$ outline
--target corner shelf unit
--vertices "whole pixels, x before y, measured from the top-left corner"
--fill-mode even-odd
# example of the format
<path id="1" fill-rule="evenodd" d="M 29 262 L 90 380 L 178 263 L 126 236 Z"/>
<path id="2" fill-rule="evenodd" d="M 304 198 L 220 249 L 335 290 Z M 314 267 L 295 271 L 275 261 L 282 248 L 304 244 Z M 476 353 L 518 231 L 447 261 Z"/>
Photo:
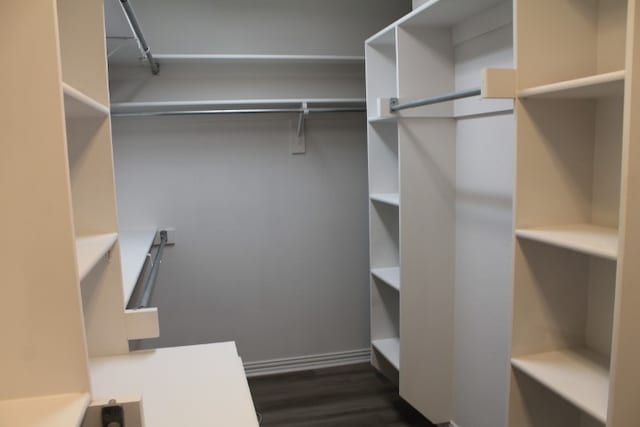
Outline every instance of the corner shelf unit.
<path id="1" fill-rule="evenodd" d="M 512 11 L 510 2 L 497 0 L 460 1 L 431 0 L 368 39 L 365 44 L 368 130 L 371 324 L 372 365 L 391 379 L 399 382 L 400 396 L 434 423 L 451 422 L 453 413 L 453 320 L 455 238 L 457 117 L 469 117 L 479 121 L 496 113 L 512 112 L 513 99 L 465 99 L 395 112 L 389 111 L 389 99 L 398 98 L 401 103 L 481 86 L 482 69 L 490 67 L 512 68 Z"/>
<path id="2" fill-rule="evenodd" d="M 638 148 L 637 100 L 640 94 L 636 87 L 639 77 L 637 44 L 640 39 L 640 17 L 634 1 L 600 0 L 592 2 L 558 2 L 551 0 L 519 0 L 516 15 L 518 61 L 516 65 L 517 80 L 516 124 L 517 134 L 514 273 L 511 378 L 508 425 L 522 427 L 571 426 L 635 426 L 640 421 L 640 407 L 625 397 L 640 395 L 640 371 L 636 363 L 640 354 L 637 329 L 640 273 L 629 254 L 636 253 L 640 241 L 637 234 L 640 191 L 633 177 L 640 168 Z"/>
<path id="3" fill-rule="evenodd" d="M 12 178 L 0 181 L 11 243 L 1 252 L 6 264 L 0 290 L 0 334 L 4 339 L 0 372 L 0 424 L 26 426 L 76 426 L 81 424 L 91 397 L 90 356 L 128 353 L 129 318 L 124 307 L 115 199 L 105 44 L 103 2 L 99 0 L 58 0 L 7 4 L 0 16 L 0 38 L 15 41 L 6 47 L 6 54 L 16 60 L 5 67 L 2 83 L 3 103 L 0 113 L 13 124 L 4 130 L 2 165 L 3 176 Z M 35 258 L 34 249 L 47 255 Z M 35 79 L 28 70 L 39 70 Z"/>

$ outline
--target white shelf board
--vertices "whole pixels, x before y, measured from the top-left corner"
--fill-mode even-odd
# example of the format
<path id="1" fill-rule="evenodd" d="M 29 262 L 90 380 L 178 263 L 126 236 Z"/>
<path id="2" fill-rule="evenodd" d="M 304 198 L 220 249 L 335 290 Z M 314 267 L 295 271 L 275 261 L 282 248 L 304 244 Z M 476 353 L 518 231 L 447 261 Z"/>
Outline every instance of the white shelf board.
<path id="1" fill-rule="evenodd" d="M 575 349 L 550 352 L 515 358 L 511 360 L 513 366 L 545 386 L 580 409 L 602 422 L 606 424 L 609 384 L 609 372 L 606 358 L 585 349 Z"/>
<path id="2" fill-rule="evenodd" d="M 400 289 L 400 267 L 388 267 L 386 268 L 375 268 L 371 270 L 371 274 L 385 283 L 399 291 Z"/>
<path id="3" fill-rule="evenodd" d="M 64 394 L 0 401 L 0 425 L 5 426 L 38 427 L 68 427 L 80 425 L 90 401 L 90 397 L 89 393 L 74 393 L 72 394 Z"/>
<path id="4" fill-rule="evenodd" d="M 373 340 L 372 343 L 373 347 L 389 361 L 396 369 L 400 369 L 400 342 L 399 338 L 388 338 L 384 339 Z"/>
<path id="5" fill-rule="evenodd" d="M 368 122 L 372 124 L 379 123 L 394 123 L 398 121 L 398 116 L 389 116 L 383 117 L 377 116 L 379 117 L 370 117 L 368 118 Z"/>
<path id="6" fill-rule="evenodd" d="M 567 249 L 573 250 L 587 254 L 613 260 L 617 260 L 618 250 L 618 235 L 616 229 L 597 226 L 589 224 L 574 224 L 570 225 L 516 229 L 516 235 L 521 238 L 537 241 Z"/>
<path id="7" fill-rule="evenodd" d="M 67 84 L 63 83 L 65 114 L 67 119 L 88 118 L 97 118 L 109 116 L 109 108 L 90 97 Z"/>
<path id="8" fill-rule="evenodd" d="M 156 228 L 147 228 L 141 229 L 121 230 L 119 237 L 122 265 L 123 287 L 125 302 L 126 305 L 132 294 L 145 262 L 146 257 L 149 252 L 155 238 L 157 230 Z"/>
<path id="9" fill-rule="evenodd" d="M 616 95 L 622 95 L 624 90 L 625 70 L 618 71 L 581 78 L 529 88 L 519 91 L 518 96 L 521 98 L 533 98 L 578 99 L 583 98 L 588 99 Z"/>
<path id="10" fill-rule="evenodd" d="M 118 237 L 117 233 L 110 233 L 104 234 L 85 236 L 76 238 L 77 261 L 80 279 L 83 280 L 95 266 L 103 256 L 105 256 L 112 248 Z"/>
<path id="11" fill-rule="evenodd" d="M 160 62 L 165 63 L 200 62 L 210 62 L 231 63 L 235 62 L 244 63 L 290 63 L 294 64 L 301 63 L 347 64 L 351 64 L 364 63 L 364 56 L 336 55 L 282 55 L 260 54 L 164 54 L 160 53 L 153 56 Z"/>
<path id="12" fill-rule="evenodd" d="M 98 399 L 116 396 L 141 395 L 146 426 L 214 426 L 259 427 L 242 363 L 233 342 L 218 343 L 132 352 L 124 355 L 95 358 L 90 360 L 91 381 L 94 398 Z"/>
<path id="13" fill-rule="evenodd" d="M 372 201 L 379 202 L 395 206 L 400 206 L 400 198 L 399 193 L 375 193 L 370 195 L 370 198 Z"/>
<path id="14" fill-rule="evenodd" d="M 269 106 L 290 107 L 300 107 L 302 103 L 306 102 L 310 108 L 316 107 L 333 106 L 349 107 L 350 106 L 363 106 L 366 102 L 366 98 L 291 98 L 289 99 L 243 99 L 199 100 L 185 100 L 150 102 L 133 102 L 111 103 L 111 109 L 112 113 L 119 112 L 134 112 L 137 110 L 147 110 L 151 109 L 160 111 L 177 108 L 183 109 L 187 109 L 236 107 L 240 106 L 249 107 L 264 107 Z"/>

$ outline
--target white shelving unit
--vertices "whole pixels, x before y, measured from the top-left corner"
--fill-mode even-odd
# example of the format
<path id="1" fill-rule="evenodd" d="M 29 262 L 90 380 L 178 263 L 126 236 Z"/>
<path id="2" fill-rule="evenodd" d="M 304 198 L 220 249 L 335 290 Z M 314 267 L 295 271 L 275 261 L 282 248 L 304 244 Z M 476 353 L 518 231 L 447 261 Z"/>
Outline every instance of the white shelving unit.
<path id="1" fill-rule="evenodd" d="M 0 389 L 0 425 L 39 427 L 97 426 L 85 422 L 86 409 L 112 398 L 127 400 L 133 395 L 143 399 L 151 415 L 147 425 L 162 425 L 169 418 L 177 425 L 194 413 L 200 417 L 190 425 L 229 425 L 258 426 L 241 363 L 233 343 L 181 349 L 164 349 L 155 355 L 129 355 L 128 340 L 158 336 L 157 309 L 126 310 L 115 199 L 104 28 L 102 0 L 57 0 L 3 5 L 0 20 L 0 37 L 12 41 L 3 52 L 15 60 L 6 65 L 0 85 L 3 101 L 0 112 L 12 125 L 4 129 L 1 169 L 9 179 L 0 180 L 4 203 L 3 217 L 8 223 L 8 243 L 1 251 L 3 265 L 0 292 L 0 332 L 3 340 Z M 127 366 L 135 366 L 135 373 L 144 376 L 125 390 L 119 387 Z M 127 279 L 134 275 L 142 259 L 136 257 L 135 267 L 127 256 Z M 148 250 L 154 233 L 141 236 Z M 165 371 L 180 371 L 181 382 Z M 211 402 L 219 402 L 216 413 L 211 414 Z M 183 398 L 183 405 L 172 404 Z M 37 70 L 37 79 L 30 71 Z"/>
<path id="2" fill-rule="evenodd" d="M 390 98 L 398 98 L 401 103 L 481 86 L 482 67 L 512 67 L 512 56 L 508 49 L 512 44 L 510 3 L 495 0 L 469 2 L 437 0 L 427 2 L 366 41 L 366 57 L 370 216 L 371 316 L 372 364 L 391 379 L 399 381 L 400 395 L 435 424 L 451 421 L 453 414 L 453 322 L 456 201 L 456 119 L 481 117 L 512 111 L 512 100 L 471 99 L 405 110 L 395 113 L 390 110 Z M 483 53 L 472 55 L 469 46 L 476 46 Z M 499 39 L 505 33 L 506 43 Z"/>
<path id="3" fill-rule="evenodd" d="M 635 426 L 640 419 L 640 408 L 624 396 L 640 395 L 640 372 L 635 361 L 640 356 L 639 335 L 630 331 L 638 320 L 636 307 L 640 304 L 640 294 L 637 290 L 639 271 L 628 250 L 637 250 L 638 192 L 633 177 L 640 166 L 640 156 L 637 149 L 637 99 L 639 15 L 635 1 L 603 0 L 588 3 L 518 0 L 516 17 L 518 60 L 516 65 L 517 121 L 514 283 L 512 342 L 512 365 L 509 407 L 509 426 L 528 427 L 605 425 L 609 427 Z M 564 37 L 569 31 L 574 37 Z"/>

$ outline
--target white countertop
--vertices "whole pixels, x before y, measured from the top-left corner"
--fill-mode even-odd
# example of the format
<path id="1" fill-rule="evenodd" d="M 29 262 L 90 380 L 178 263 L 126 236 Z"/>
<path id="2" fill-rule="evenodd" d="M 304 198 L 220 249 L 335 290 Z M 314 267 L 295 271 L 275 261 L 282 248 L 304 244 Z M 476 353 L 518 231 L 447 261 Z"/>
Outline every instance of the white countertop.
<path id="1" fill-rule="evenodd" d="M 150 427 L 172 427 L 176 426 L 205 427 L 219 426 L 248 427 L 258 427 L 258 422 L 241 360 L 233 342 L 219 343 L 159 349 L 147 351 L 132 352 L 126 355 L 94 358 L 90 363 L 93 398 L 98 399 L 137 394 L 142 395 L 145 424 Z"/>

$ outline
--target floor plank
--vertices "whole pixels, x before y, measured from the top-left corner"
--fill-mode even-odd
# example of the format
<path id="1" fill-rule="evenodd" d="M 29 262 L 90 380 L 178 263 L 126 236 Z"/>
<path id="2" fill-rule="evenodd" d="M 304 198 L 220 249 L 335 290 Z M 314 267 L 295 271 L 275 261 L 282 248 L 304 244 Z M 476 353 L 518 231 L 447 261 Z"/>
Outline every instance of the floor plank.
<path id="1" fill-rule="evenodd" d="M 367 363 L 348 366 L 250 378 L 249 384 L 256 409 L 262 416 L 261 426 L 296 427 L 318 427 L 322 426 L 351 427 L 375 426 L 386 427 L 430 427 L 434 426 L 407 404 L 399 397 L 397 388 Z"/>

